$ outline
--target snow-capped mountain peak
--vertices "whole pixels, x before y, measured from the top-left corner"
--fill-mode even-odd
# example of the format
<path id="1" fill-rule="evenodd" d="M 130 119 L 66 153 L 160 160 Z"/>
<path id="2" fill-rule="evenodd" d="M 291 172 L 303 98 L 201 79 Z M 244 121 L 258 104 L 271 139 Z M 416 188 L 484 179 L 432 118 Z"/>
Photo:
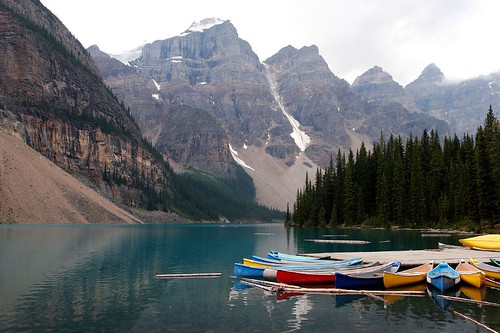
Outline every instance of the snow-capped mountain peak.
<path id="1" fill-rule="evenodd" d="M 184 32 L 180 36 L 188 34 L 192 32 L 201 32 L 204 30 L 212 28 L 212 27 L 223 23 L 227 21 L 217 18 L 207 18 L 197 22 L 193 22 L 189 28 Z"/>

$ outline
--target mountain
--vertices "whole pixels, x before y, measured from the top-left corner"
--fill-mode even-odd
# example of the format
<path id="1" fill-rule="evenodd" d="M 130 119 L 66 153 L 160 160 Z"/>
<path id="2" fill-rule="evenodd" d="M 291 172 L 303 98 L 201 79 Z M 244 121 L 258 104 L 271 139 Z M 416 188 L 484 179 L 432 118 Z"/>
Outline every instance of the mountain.
<path id="1" fill-rule="evenodd" d="M 169 163 L 179 170 L 192 167 L 206 171 L 218 177 L 232 175 L 234 161 L 241 165 L 253 179 L 257 188 L 257 198 L 260 203 L 284 209 L 287 202 L 293 202 L 297 188 L 302 186 L 306 172 L 314 173 L 317 167 L 325 167 L 337 152 L 358 148 L 363 140 L 368 147 L 384 132 L 407 137 L 411 132 L 420 133 L 423 129 L 437 128 L 443 135 L 450 132 L 446 123 L 423 113 L 411 113 L 399 104 L 389 105 L 367 102 L 354 92 L 346 81 L 337 77 L 331 72 L 316 46 L 297 48 L 287 46 L 265 61 L 261 61 L 247 42 L 241 39 L 231 22 L 217 19 L 207 19 L 193 25 L 177 36 L 147 44 L 142 48 L 141 55 L 125 64 L 100 51 L 96 45 L 88 49 L 96 62 L 105 82 L 130 110 L 142 131 L 162 153 L 169 157 Z"/>
<path id="2" fill-rule="evenodd" d="M 111 223 L 142 223 L 141 219 L 136 217 L 102 196 L 83 182 L 74 177 L 28 146 L 22 140 L 0 130 L 0 219 L 3 223 L 38 224 L 83 224 L 94 223 L 98 224 Z"/>
<path id="3" fill-rule="evenodd" d="M 424 113 L 446 121 L 451 126 L 452 132 L 460 135 L 464 133 L 475 133 L 478 127 L 482 124 L 485 115 L 490 105 L 496 110 L 500 110 L 500 73 L 493 73 L 487 76 L 482 76 L 458 82 L 449 82 L 439 68 L 433 63 L 424 68 L 420 76 L 403 88 L 393 80 L 391 76 L 380 68 L 376 66 L 359 76 L 353 83 L 353 91 L 360 95 L 365 101 L 378 101 L 382 103 L 399 103 L 412 112 Z"/>
<path id="4" fill-rule="evenodd" d="M 171 172 L 158 153 L 145 142 L 139 129 L 133 119 L 103 82 L 98 69 L 89 54 L 58 19 L 37 0 L 0 0 L 0 7 L 0 91 L 0 131 L 18 139 L 70 174 L 81 179 L 95 189 L 116 201 L 130 206 L 163 208 L 160 199 L 171 192 Z M 42 192 L 28 187 L 20 194 L 27 205 L 48 203 L 37 196 Z M 8 216 L 10 222 L 29 223 L 40 219 L 35 215 L 31 220 L 24 218 L 17 220 L 16 216 L 7 214 L 13 210 L 2 201 L 0 216 Z M 65 199 L 75 205 L 87 203 L 86 194 L 72 194 L 59 187 L 66 194 Z M 9 156 L 16 150 L 4 150 L 2 169 L 12 165 L 8 162 L 21 156 Z M 96 218 L 90 212 L 80 219 L 75 218 L 74 223 L 93 223 L 103 218 Z M 6 176 L 9 167 L 0 178 L 3 192 L 8 188 L 7 180 L 16 181 Z M 99 200 L 95 199 L 87 210 L 101 211 Z M 60 209 L 54 208 L 54 215 L 65 215 L 62 201 Z M 121 219 L 122 223 L 132 221 L 129 216 Z M 48 179 L 61 178 L 61 176 L 47 175 Z M 52 185 L 46 187 L 45 191 L 50 191 Z M 26 149 L 18 149 L 19 155 Z M 121 218 L 112 218 L 116 222 Z M 54 195 L 53 201 L 59 197 Z"/>

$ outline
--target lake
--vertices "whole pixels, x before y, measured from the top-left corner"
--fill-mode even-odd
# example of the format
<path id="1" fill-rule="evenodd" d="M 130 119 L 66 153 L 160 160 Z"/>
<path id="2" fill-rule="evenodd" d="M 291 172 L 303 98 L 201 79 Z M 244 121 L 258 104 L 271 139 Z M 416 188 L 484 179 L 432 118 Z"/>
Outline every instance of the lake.
<path id="1" fill-rule="evenodd" d="M 290 332 L 294 331 L 385 332 L 481 332 L 480 327 L 452 314 L 453 310 L 464 314 L 496 330 L 500 330 L 500 308 L 448 301 L 444 306 L 428 295 L 419 297 L 387 298 L 388 302 L 364 296 L 304 295 L 280 295 L 242 286 L 233 279 L 233 263 L 255 254 L 263 256 L 271 249 L 289 253 L 413 249 L 437 248 L 437 242 L 459 245 L 457 234 L 438 237 L 423 237 L 420 231 L 313 229 L 288 229 L 279 224 L 188 224 L 184 225 L 70 226 L 0 226 L 0 332 Z M 320 238 L 326 234 L 337 234 L 344 239 L 367 240 L 371 244 L 326 244 L 310 242 L 305 239 Z M 157 279 L 153 275 L 164 273 L 202 273 L 221 272 L 222 277 L 208 278 Z M 455 294 L 478 293 L 483 300 L 500 303 L 500 290 L 489 288 L 478 290 L 458 290 Z"/>

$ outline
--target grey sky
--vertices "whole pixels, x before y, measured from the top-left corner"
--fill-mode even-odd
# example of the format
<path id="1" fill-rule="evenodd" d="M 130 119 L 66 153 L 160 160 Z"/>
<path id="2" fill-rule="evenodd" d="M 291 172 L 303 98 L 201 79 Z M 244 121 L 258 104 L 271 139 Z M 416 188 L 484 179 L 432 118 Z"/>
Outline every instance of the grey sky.
<path id="1" fill-rule="evenodd" d="M 500 25 L 500 1 L 496 0 L 268 0 L 237 1 L 233 0 L 210 0 L 173 1 L 145 0 L 138 1 L 120 0 L 42 0 L 43 4 L 56 14 L 85 47 L 96 44 L 104 51 L 114 53 L 131 49 L 143 43 L 178 35 L 194 22 L 211 16 L 231 21 L 237 30 L 240 37 L 249 43 L 262 61 L 289 44 L 299 49 L 303 46 L 317 45 L 321 54 L 334 74 L 350 82 L 374 65 L 380 66 L 401 84 L 405 85 L 417 78 L 425 66 L 434 62 L 450 80 L 455 80 L 490 74 L 500 70 L 500 45 L 499 41 Z"/>

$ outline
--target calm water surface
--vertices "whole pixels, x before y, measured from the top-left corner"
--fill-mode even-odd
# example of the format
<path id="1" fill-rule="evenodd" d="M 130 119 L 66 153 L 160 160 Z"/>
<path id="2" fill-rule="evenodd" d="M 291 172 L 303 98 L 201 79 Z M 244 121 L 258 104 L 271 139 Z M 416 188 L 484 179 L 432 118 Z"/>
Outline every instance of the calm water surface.
<path id="1" fill-rule="evenodd" d="M 479 327 L 451 314 L 453 310 L 463 313 L 495 329 L 500 331 L 500 311 L 498 307 L 478 307 L 472 304 L 454 302 L 439 306 L 431 296 L 418 297 L 392 298 L 389 303 L 367 297 L 320 295 L 278 295 L 241 286 L 232 279 L 233 263 L 255 254 L 263 256 L 271 249 L 291 253 L 304 252 L 390 250 L 437 248 L 437 241 L 458 245 L 458 236 L 422 237 L 419 231 L 304 229 L 285 229 L 282 225 L 266 224 L 239 225 L 225 224 L 218 225 L 70 226 L 0 226 L 0 332 L 287 332 L 291 331 L 352 332 L 482 332 Z M 342 234 L 344 239 L 368 240 L 373 243 L 366 245 L 323 244 L 304 241 L 313 238 L 320 238 L 325 234 Z M 198 272 L 222 272 L 222 278 L 155 279 L 154 275 L 160 273 L 193 273 Z M 481 290 L 457 291 L 457 296 L 464 292 L 481 294 L 484 300 L 500 303 L 500 291 L 489 288 Z"/>

